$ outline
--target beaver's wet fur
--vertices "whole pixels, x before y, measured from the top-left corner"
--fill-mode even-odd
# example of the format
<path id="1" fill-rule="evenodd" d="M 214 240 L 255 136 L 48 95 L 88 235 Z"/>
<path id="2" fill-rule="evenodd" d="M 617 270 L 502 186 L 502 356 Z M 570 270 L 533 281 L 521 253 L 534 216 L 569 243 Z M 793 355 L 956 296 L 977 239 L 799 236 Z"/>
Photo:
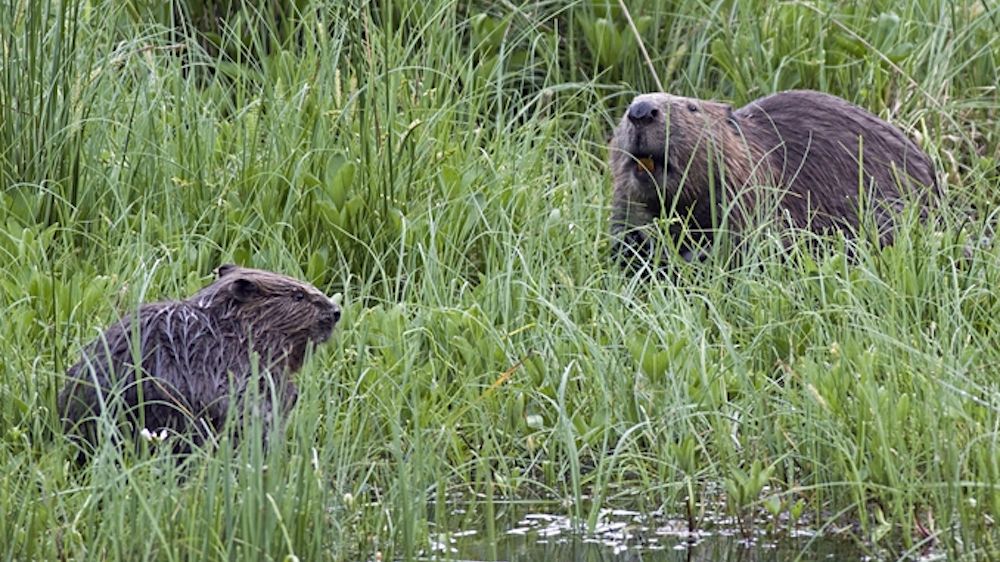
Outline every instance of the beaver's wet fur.
<path id="1" fill-rule="evenodd" d="M 649 230 L 658 217 L 666 219 L 670 235 L 684 260 L 702 258 L 723 225 L 738 241 L 742 231 L 756 221 L 771 220 L 778 224 L 823 233 L 839 230 L 852 239 L 859 231 L 859 199 L 870 212 L 881 244 L 892 243 L 894 222 L 905 203 L 914 202 L 922 206 L 921 216 L 937 194 L 935 171 L 930 158 L 900 130 L 867 111 L 836 96 L 813 91 L 787 91 L 767 96 L 735 110 L 728 104 L 658 93 L 636 96 L 618 125 L 609 146 L 614 185 L 612 223 L 615 258 L 627 263 L 662 263 L 664 254 L 653 255 L 656 230 Z"/>
<path id="2" fill-rule="evenodd" d="M 185 434 L 174 450 L 188 450 L 187 443 L 201 443 L 221 430 L 230 415 L 242 420 L 244 413 L 261 418 L 266 433 L 277 416 L 285 416 L 297 399 L 297 389 L 290 376 L 302 367 L 308 346 L 328 341 L 341 313 L 339 306 L 312 285 L 276 273 L 230 265 L 218 267 L 216 280 L 186 300 L 146 304 L 122 318 L 83 350 L 81 359 L 68 370 L 67 381 L 57 400 L 67 434 L 83 440 L 82 449 L 97 443 L 97 419 L 106 409 L 115 421 L 128 420 L 133 434 L 145 428 L 152 433 Z"/>

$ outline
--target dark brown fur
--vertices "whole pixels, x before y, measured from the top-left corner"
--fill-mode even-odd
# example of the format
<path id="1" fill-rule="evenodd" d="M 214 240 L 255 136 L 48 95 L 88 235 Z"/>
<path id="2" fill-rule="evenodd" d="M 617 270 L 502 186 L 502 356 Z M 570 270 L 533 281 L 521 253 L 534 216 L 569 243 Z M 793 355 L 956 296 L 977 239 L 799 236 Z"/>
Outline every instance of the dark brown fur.
<path id="1" fill-rule="evenodd" d="M 735 111 L 727 104 L 656 93 L 637 96 L 616 129 L 609 150 L 614 182 L 612 225 L 616 257 L 623 261 L 654 258 L 651 225 L 660 216 L 668 221 L 669 234 L 685 259 L 700 257 L 722 225 L 737 238 L 750 225 L 762 220 L 821 233 L 839 230 L 849 237 L 857 236 L 859 195 L 871 212 L 882 244 L 892 243 L 894 219 L 906 202 L 915 201 L 926 208 L 938 190 L 933 165 L 925 153 L 899 130 L 869 112 L 838 97 L 814 91 L 788 91 L 761 98 Z M 652 174 L 640 165 L 642 160 L 654 163 Z M 646 111 L 631 111 L 642 106 Z"/>
<path id="2" fill-rule="evenodd" d="M 94 443 L 96 435 L 95 417 L 105 410 L 125 412 L 135 431 L 144 427 L 152 431 L 192 432 L 196 443 L 220 430 L 234 406 L 262 419 L 266 433 L 275 416 L 284 416 L 297 399 L 297 390 L 289 376 L 301 368 L 308 344 L 320 344 L 329 338 L 340 315 L 340 308 L 313 286 L 276 273 L 227 265 L 219 267 L 217 280 L 186 300 L 147 304 L 120 320 L 84 349 L 81 359 L 68 370 L 68 381 L 59 396 L 58 405 L 67 431 Z M 258 400 L 251 404 L 243 400 L 250 389 L 259 393 Z M 275 412 L 268 377 L 274 384 L 279 403 Z M 259 389 L 248 388 L 256 372 L 261 375 Z"/>

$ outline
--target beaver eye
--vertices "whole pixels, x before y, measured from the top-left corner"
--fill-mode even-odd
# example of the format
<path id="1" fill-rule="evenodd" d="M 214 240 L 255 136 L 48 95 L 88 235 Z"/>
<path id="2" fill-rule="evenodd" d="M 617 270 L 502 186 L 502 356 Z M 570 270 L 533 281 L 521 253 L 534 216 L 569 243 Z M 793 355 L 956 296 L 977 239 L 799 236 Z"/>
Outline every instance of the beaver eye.
<path id="1" fill-rule="evenodd" d="M 305 299 L 305 294 L 302 290 L 298 290 L 294 292 L 293 297 L 296 301 L 301 301 Z"/>

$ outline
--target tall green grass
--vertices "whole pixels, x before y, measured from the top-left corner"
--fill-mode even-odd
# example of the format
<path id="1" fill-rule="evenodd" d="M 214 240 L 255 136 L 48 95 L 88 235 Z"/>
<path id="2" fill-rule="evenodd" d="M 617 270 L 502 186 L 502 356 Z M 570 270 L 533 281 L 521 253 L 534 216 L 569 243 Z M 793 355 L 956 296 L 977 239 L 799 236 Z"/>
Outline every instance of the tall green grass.
<path id="1" fill-rule="evenodd" d="M 743 519 L 760 510 L 801 512 L 826 529 L 855 523 L 860 539 L 899 558 L 932 542 L 955 559 L 997 559 L 1000 504 L 999 259 L 995 245 L 962 254 L 993 223 L 1000 177 L 1000 8 L 993 2 L 626 2 L 664 87 L 679 94 L 743 103 L 778 89 L 808 86 L 841 95 L 889 119 L 917 137 L 939 166 L 948 201 L 934 225 L 907 224 L 891 250 L 864 248 L 853 262 L 838 255 L 781 257 L 778 242 L 765 233 L 738 267 L 679 267 L 669 279 L 638 280 L 608 263 L 606 138 L 630 96 L 655 84 L 618 2 L 250 2 L 228 10 L 223 24 L 204 23 L 214 4 L 192 2 L 175 11 L 151 2 L 16 0 L 0 6 L 0 358 L 0 551 L 4 559 L 334 559 L 411 558 L 428 546 L 427 535 L 473 527 L 496 533 L 491 521 L 507 500 L 540 499 L 592 526 L 602 504 L 686 514 L 699 526 L 703 501 L 716 500 Z M 345 299 L 344 321 L 299 376 L 301 395 L 282 444 L 264 452 L 250 444 L 197 453 L 180 468 L 161 452 L 141 457 L 107 448 L 86 468 L 74 469 L 53 408 L 64 371 L 98 330 L 142 301 L 186 296 L 208 281 L 212 267 L 229 261 L 296 274 Z"/>

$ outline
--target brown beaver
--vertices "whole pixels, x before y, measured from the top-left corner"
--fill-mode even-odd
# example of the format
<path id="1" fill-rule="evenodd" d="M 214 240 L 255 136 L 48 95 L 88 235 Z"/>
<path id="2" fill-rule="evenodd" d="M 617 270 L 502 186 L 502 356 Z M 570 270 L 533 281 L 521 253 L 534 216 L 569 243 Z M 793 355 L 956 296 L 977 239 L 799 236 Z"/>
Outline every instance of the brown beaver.
<path id="1" fill-rule="evenodd" d="M 612 220 L 613 250 L 617 260 L 628 263 L 658 263 L 663 256 L 654 249 L 655 231 L 649 228 L 658 217 L 667 218 L 670 239 L 685 260 L 703 258 L 716 233 L 725 228 L 735 239 L 756 221 L 767 220 L 820 233 L 840 230 L 850 239 L 858 234 L 859 208 L 869 209 L 881 244 L 892 243 L 894 220 L 907 201 L 918 201 L 922 217 L 937 187 L 934 168 L 928 156 L 901 131 L 867 111 L 836 96 L 813 91 L 788 91 L 766 96 L 734 111 L 728 104 L 657 93 L 636 96 L 618 125 L 609 146 L 614 185 Z"/>
<path id="2" fill-rule="evenodd" d="M 123 412 L 135 431 L 147 428 L 157 435 L 164 431 L 191 434 L 197 444 L 219 431 L 230 414 L 240 420 L 245 411 L 261 418 L 266 435 L 275 416 L 285 415 L 297 399 L 297 390 L 289 376 L 301 368 L 308 345 L 327 341 L 340 317 L 341 309 L 314 286 L 277 273 L 228 265 L 219 266 L 216 280 L 186 300 L 146 304 L 117 322 L 84 349 L 81 359 L 68 370 L 68 380 L 57 400 L 67 433 L 96 444 L 98 416 L 102 411 Z M 251 391 L 258 397 L 252 402 L 244 400 Z M 187 450 L 186 439 L 174 450 Z M 258 387 L 249 387 L 253 380 L 258 381 Z M 271 402 L 277 397 L 277 412 Z"/>

